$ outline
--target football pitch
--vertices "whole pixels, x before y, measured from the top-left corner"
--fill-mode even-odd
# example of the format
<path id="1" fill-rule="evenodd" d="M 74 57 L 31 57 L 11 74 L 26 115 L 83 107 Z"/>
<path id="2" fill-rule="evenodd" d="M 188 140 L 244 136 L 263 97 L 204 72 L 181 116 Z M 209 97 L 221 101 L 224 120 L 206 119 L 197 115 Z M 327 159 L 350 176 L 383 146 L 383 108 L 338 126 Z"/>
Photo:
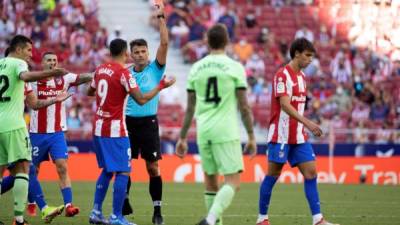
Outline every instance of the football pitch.
<path id="1" fill-rule="evenodd" d="M 400 187 L 396 186 L 341 185 L 331 185 L 319 184 L 322 209 L 328 220 L 345 225 L 389 225 L 400 224 Z M 164 184 L 163 205 L 163 213 L 166 225 L 193 225 L 206 215 L 203 198 L 203 184 Z M 290 225 L 297 224 L 311 225 L 308 207 L 304 195 L 302 185 L 294 185 L 278 184 L 275 188 L 273 193 L 270 211 L 270 220 L 272 225 Z M 258 184 L 243 184 L 240 191 L 236 196 L 231 206 L 224 215 L 224 225 L 255 225 L 258 206 Z M 62 216 L 57 217 L 52 223 L 57 225 L 88 224 L 88 216 L 92 206 L 95 184 L 88 182 L 73 182 L 73 201 L 82 211 L 77 217 L 69 218 Z M 134 183 L 131 190 L 131 199 L 134 209 L 134 215 L 127 218 L 140 225 L 151 225 L 152 205 L 148 192 L 148 185 L 144 183 Z M 42 185 L 49 205 L 62 205 L 62 198 L 56 182 L 43 182 Z M 10 192 L 0 198 L 0 220 L 7 224 L 11 224 L 12 210 L 12 197 Z M 103 207 L 105 215 L 109 215 L 111 207 L 112 183 Z M 31 224 L 45 224 L 39 217 L 26 217 Z"/>

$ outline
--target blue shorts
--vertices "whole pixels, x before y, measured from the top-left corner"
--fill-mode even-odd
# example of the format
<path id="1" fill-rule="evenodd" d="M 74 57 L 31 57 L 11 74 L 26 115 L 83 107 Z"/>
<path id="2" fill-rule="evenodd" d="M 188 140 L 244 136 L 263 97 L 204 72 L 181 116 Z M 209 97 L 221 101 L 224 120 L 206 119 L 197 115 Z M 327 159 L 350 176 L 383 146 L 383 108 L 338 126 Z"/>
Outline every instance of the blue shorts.
<path id="1" fill-rule="evenodd" d="M 36 166 L 40 164 L 41 162 L 49 160 L 49 154 L 53 161 L 60 159 L 68 159 L 68 151 L 66 142 L 64 132 L 56 132 L 54 133 L 45 134 L 41 133 L 30 133 L 30 137 L 32 146 L 32 163 Z"/>
<path id="2" fill-rule="evenodd" d="M 285 162 L 288 161 L 292 168 L 299 164 L 310 161 L 315 161 L 315 155 L 312 147 L 310 143 L 296 144 L 289 144 L 269 143 L 267 152 L 269 161 L 281 164 L 287 163 Z"/>
<path id="3" fill-rule="evenodd" d="M 103 168 L 108 172 L 131 172 L 131 150 L 129 141 L 128 137 L 111 138 L 107 137 L 102 137 L 94 136 L 93 141 L 94 139 L 94 148 L 99 168 Z"/>

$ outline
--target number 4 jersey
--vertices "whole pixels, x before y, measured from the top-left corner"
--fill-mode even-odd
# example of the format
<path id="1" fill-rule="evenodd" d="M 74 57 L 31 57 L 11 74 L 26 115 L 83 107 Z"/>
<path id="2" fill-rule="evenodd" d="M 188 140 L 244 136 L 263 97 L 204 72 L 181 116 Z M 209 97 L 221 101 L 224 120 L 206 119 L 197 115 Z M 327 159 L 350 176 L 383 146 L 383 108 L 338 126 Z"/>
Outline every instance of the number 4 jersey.
<path id="1" fill-rule="evenodd" d="M 124 113 L 129 95 L 134 89 L 138 88 L 135 79 L 131 77 L 129 71 L 119 64 L 117 63 L 111 62 L 98 66 L 91 84 L 92 88 L 96 89 L 96 106 L 97 106 L 93 130 L 94 136 L 109 137 L 127 137 L 127 132 L 125 122 L 125 117 Z"/>
<path id="2" fill-rule="evenodd" d="M 196 106 L 195 113 L 197 124 L 197 140 L 198 144 L 219 143 L 240 139 L 237 105 L 236 90 L 247 88 L 245 69 L 239 62 L 235 61 L 224 54 L 217 55 L 209 55 L 204 58 L 192 66 L 188 80 L 187 91 L 196 93 Z"/>
<path id="3" fill-rule="evenodd" d="M 21 128 L 26 127 L 25 121 L 23 116 L 24 108 L 24 86 L 25 82 L 19 77 L 22 72 L 28 71 L 28 66 L 26 62 L 20 59 L 15 58 L 11 57 L 7 57 L 0 60 L 0 133 L 6 132 L 14 130 Z"/>

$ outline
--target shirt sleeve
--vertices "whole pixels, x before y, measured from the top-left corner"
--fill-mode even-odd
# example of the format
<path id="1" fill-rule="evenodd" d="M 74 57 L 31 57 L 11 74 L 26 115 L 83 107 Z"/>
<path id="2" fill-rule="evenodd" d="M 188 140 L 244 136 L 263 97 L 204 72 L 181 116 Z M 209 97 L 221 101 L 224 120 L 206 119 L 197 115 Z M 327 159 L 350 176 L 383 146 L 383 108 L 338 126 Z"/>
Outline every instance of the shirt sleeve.
<path id="1" fill-rule="evenodd" d="M 64 76 L 64 80 L 68 83 L 68 86 L 76 86 L 77 84 L 78 78 L 79 80 L 79 75 L 74 73 L 68 73 L 68 74 Z"/>
<path id="2" fill-rule="evenodd" d="M 150 67 L 152 68 L 152 71 L 158 82 L 161 81 L 162 78 L 165 72 L 166 65 L 160 65 L 156 59 L 150 63 Z"/>
<path id="3" fill-rule="evenodd" d="M 127 91 L 125 92 L 131 93 L 133 90 L 138 88 L 138 86 L 135 78 L 130 75 L 129 71 L 126 71 L 122 73 L 121 78 L 121 84 L 124 88 Z"/>
<path id="4" fill-rule="evenodd" d="M 287 92 L 287 84 L 286 75 L 281 72 L 279 72 L 274 76 L 274 80 L 273 87 L 274 93 L 273 93 L 275 97 L 288 96 L 289 96 Z"/>
<path id="5" fill-rule="evenodd" d="M 18 60 L 16 68 L 16 75 L 19 77 L 21 73 L 29 71 L 28 66 L 28 65 L 25 61 L 21 60 Z"/>
<path id="6" fill-rule="evenodd" d="M 245 68 L 240 64 L 238 64 L 238 68 L 237 71 L 234 71 L 235 73 L 237 72 L 237 76 L 234 77 L 236 77 L 235 82 L 235 87 L 240 89 L 241 88 L 247 88 L 247 82 Z"/>
<path id="7" fill-rule="evenodd" d="M 24 90 L 24 94 L 25 96 L 32 92 L 33 91 L 32 87 L 30 83 L 25 83 Z"/>

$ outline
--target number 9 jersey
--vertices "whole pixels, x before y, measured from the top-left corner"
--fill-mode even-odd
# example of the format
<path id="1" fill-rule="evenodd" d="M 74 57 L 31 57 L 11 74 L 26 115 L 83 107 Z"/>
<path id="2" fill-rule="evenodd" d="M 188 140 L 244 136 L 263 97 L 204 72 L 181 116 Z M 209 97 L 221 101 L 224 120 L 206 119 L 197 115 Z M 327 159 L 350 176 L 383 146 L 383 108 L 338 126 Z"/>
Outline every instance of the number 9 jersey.
<path id="1" fill-rule="evenodd" d="M 109 62 L 101 65 L 96 69 L 94 77 L 91 84 L 91 87 L 96 90 L 96 111 L 93 129 L 94 136 L 105 137 L 127 137 L 127 131 L 125 123 L 125 115 L 124 115 L 127 102 L 129 95 L 134 89 L 138 88 L 135 79 L 131 77 L 129 71 L 121 65 L 113 62 Z"/>
<path id="2" fill-rule="evenodd" d="M 195 92 L 196 96 L 196 103 L 195 114 L 197 125 L 197 140 L 198 144 L 217 143 L 221 143 L 236 140 L 240 140 L 237 105 L 236 89 L 247 89 L 246 75 L 244 67 L 238 62 L 223 54 L 217 55 L 209 55 L 194 64 L 189 75 L 187 87 L 187 92 Z"/>

